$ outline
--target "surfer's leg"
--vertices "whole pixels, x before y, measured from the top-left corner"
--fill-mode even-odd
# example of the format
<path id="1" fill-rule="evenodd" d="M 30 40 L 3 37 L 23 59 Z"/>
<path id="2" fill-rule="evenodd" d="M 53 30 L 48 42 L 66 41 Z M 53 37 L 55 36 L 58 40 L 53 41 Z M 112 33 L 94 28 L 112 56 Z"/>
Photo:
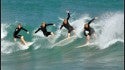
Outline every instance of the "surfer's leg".
<path id="1" fill-rule="evenodd" d="M 90 42 L 90 35 L 87 35 L 86 38 L 86 44 L 89 44 Z"/>
<path id="2" fill-rule="evenodd" d="M 23 36 L 22 35 L 20 39 L 23 44 L 26 45 L 26 43 Z"/>
<path id="3" fill-rule="evenodd" d="M 54 35 L 54 33 L 52 32 L 46 32 L 44 35 L 47 37 L 52 35 L 53 37 Z"/>
<path id="4" fill-rule="evenodd" d="M 53 38 L 55 36 L 53 32 L 48 32 L 50 33 L 46 36 L 49 37 Z"/>
<path id="5" fill-rule="evenodd" d="M 72 30 L 70 28 L 68 31 L 68 39 L 69 39 L 71 34 L 70 34 Z"/>
<path id="6" fill-rule="evenodd" d="M 70 37 L 70 33 L 68 33 L 68 40 Z"/>
<path id="7" fill-rule="evenodd" d="M 20 35 L 14 35 L 14 41 L 16 41 L 16 39 L 20 39 Z"/>
<path id="8" fill-rule="evenodd" d="M 54 34 L 55 33 L 51 32 L 51 35 L 54 36 Z"/>

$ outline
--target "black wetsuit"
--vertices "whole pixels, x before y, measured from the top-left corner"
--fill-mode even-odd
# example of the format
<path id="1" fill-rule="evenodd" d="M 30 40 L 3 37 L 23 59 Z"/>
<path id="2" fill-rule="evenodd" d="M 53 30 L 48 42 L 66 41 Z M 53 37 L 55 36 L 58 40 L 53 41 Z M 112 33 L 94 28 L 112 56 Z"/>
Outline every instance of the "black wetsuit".
<path id="1" fill-rule="evenodd" d="M 61 30 L 63 26 L 68 30 L 68 34 L 69 33 L 73 30 L 75 29 L 70 25 L 68 21 L 70 17 L 70 13 L 68 13 L 67 22 L 67 24 L 64 23 L 64 21 L 60 28 Z"/>
<path id="2" fill-rule="evenodd" d="M 22 30 L 27 31 L 25 32 L 29 31 L 27 30 L 22 27 L 20 28 L 16 28 L 13 34 L 13 37 L 16 38 L 21 38 L 22 35 L 18 35 L 18 33 Z"/>
<path id="3" fill-rule="evenodd" d="M 45 24 L 45 27 L 40 26 L 42 27 L 38 28 L 37 32 L 36 30 L 35 33 L 36 33 L 40 30 L 43 32 L 44 36 L 49 37 L 47 36 L 51 35 L 51 32 L 48 32 L 46 28 L 46 26 L 52 25 L 54 24 Z"/>
<path id="4" fill-rule="evenodd" d="M 94 18 L 88 22 L 88 28 L 85 28 L 84 26 L 84 34 L 85 36 L 90 35 L 91 36 L 94 32 L 95 34 L 95 30 L 94 29 L 90 27 L 90 23 L 96 19 Z M 85 32 L 88 31 L 88 34 Z"/>

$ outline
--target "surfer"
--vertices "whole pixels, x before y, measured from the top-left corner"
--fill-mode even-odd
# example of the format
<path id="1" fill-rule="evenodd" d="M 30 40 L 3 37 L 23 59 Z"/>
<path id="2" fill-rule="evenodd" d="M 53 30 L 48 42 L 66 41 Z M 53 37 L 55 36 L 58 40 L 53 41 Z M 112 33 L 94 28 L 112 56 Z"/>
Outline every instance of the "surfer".
<path id="1" fill-rule="evenodd" d="M 96 17 L 93 18 L 93 19 L 88 22 L 89 23 L 84 24 L 84 32 L 83 30 L 85 37 L 86 35 L 86 44 L 89 44 L 90 42 L 90 38 L 93 34 L 95 38 L 96 36 L 95 35 L 95 31 L 91 26 L 90 28 L 90 23 L 96 19 L 98 18 Z"/>
<path id="2" fill-rule="evenodd" d="M 37 31 L 34 32 L 36 33 L 40 30 L 43 32 L 44 36 L 48 37 L 50 35 L 54 35 L 54 33 L 52 32 L 48 32 L 46 28 L 46 27 L 50 25 L 54 25 L 54 26 L 56 25 L 51 23 L 49 24 L 45 24 L 47 23 L 43 22 L 40 27 L 40 29 L 39 27 Z"/>
<path id="3" fill-rule="evenodd" d="M 23 30 L 27 32 L 27 34 L 29 34 L 28 30 L 24 29 L 26 28 L 23 28 L 21 24 L 18 24 L 18 25 L 13 34 L 14 40 L 15 41 L 17 40 L 15 39 L 20 39 L 22 44 L 26 45 L 26 40 L 25 42 L 24 36 L 20 35 L 18 35 L 21 30 Z"/>
<path id="4" fill-rule="evenodd" d="M 68 15 L 69 16 L 65 19 L 64 20 L 60 28 L 61 30 L 63 26 L 68 30 L 68 38 L 70 38 L 70 35 L 72 31 L 76 34 L 74 28 L 70 25 L 68 21 L 70 17 L 70 15 L 69 11 L 66 11 Z"/>

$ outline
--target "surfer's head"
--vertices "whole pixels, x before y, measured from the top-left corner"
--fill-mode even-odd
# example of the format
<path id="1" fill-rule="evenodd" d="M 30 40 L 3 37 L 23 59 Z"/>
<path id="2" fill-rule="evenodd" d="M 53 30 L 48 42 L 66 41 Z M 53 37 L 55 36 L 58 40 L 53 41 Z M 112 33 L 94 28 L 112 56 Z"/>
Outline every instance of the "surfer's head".
<path id="1" fill-rule="evenodd" d="M 64 19 L 64 24 L 67 24 L 67 19 Z"/>
<path id="2" fill-rule="evenodd" d="M 84 28 L 89 28 L 89 25 L 86 23 L 84 26 Z"/>
<path id="3" fill-rule="evenodd" d="M 42 23 L 42 27 L 45 27 L 45 24 L 47 23 L 43 22 Z"/>
<path id="4" fill-rule="evenodd" d="M 22 26 L 19 22 L 18 27 L 19 28 L 23 27 Z"/>

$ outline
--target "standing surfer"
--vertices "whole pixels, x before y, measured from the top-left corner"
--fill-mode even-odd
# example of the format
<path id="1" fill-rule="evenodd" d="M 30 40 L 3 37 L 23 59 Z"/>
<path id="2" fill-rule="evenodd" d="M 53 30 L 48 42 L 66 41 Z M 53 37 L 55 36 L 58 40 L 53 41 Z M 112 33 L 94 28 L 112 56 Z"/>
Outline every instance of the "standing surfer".
<path id="1" fill-rule="evenodd" d="M 75 33 L 75 32 L 74 28 L 70 25 L 68 21 L 70 17 L 70 15 L 69 11 L 66 11 L 68 15 L 69 16 L 65 19 L 64 20 L 60 28 L 61 30 L 63 26 L 68 30 L 68 37 L 69 39 L 72 31 Z"/>
<path id="2" fill-rule="evenodd" d="M 18 24 L 18 25 L 13 34 L 14 40 L 15 41 L 17 40 L 15 39 L 20 39 L 22 43 L 22 44 L 26 45 L 26 40 L 25 42 L 24 36 L 20 35 L 18 35 L 21 30 L 23 30 L 27 32 L 27 34 L 29 34 L 28 30 L 24 29 L 26 28 L 23 28 L 21 24 Z"/>
<path id="3" fill-rule="evenodd" d="M 93 18 L 93 19 L 88 22 L 89 23 L 84 24 L 84 32 L 83 30 L 85 37 L 86 35 L 86 44 L 89 44 L 90 42 L 90 38 L 93 34 L 95 37 L 95 31 L 91 26 L 90 28 L 90 23 L 96 19 L 98 18 L 96 17 Z"/>
<path id="4" fill-rule="evenodd" d="M 54 33 L 52 32 L 48 32 L 46 28 L 46 27 L 50 25 L 54 25 L 55 27 L 55 24 L 50 23 L 52 24 L 46 24 L 44 21 L 41 26 L 40 25 L 40 29 L 39 27 L 37 31 L 34 32 L 36 33 L 40 30 L 43 32 L 44 36 L 48 37 L 50 35 L 54 35 Z"/>

